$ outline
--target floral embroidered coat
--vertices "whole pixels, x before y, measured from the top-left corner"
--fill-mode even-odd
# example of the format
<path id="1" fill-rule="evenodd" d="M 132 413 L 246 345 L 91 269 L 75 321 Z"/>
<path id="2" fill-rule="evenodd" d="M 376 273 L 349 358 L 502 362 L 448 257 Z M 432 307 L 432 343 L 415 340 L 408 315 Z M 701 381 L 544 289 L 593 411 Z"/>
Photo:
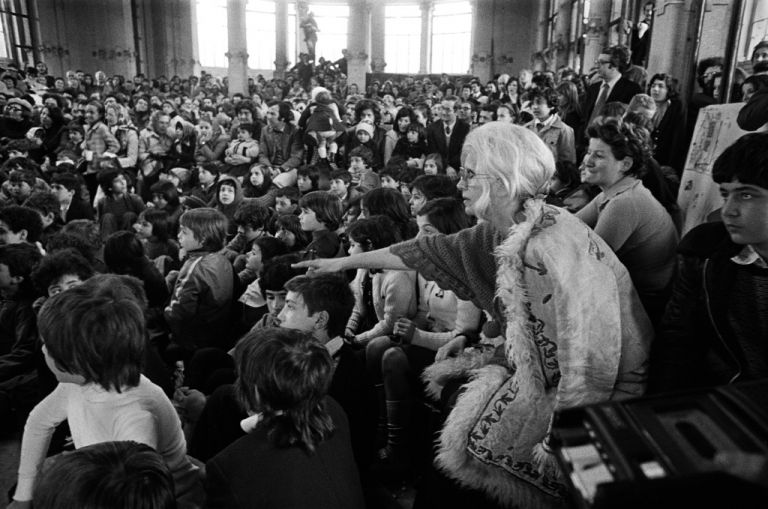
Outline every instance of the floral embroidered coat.
<path id="1" fill-rule="evenodd" d="M 449 377 L 469 374 L 471 378 L 447 420 L 439 440 L 437 466 L 462 483 L 485 491 L 505 503 L 527 507 L 557 507 L 566 491 L 552 457 L 542 449 L 556 409 L 639 395 L 644 393 L 652 329 L 627 272 L 610 248 L 587 226 L 565 210 L 531 199 L 524 204 L 525 220 L 511 227 L 505 236 L 486 222 L 454 235 L 418 239 L 390 248 L 410 267 L 464 299 L 471 300 L 504 324 L 504 360 L 490 363 L 493 354 L 470 349 L 460 356 L 437 363 L 426 370 L 425 378 L 434 385 Z"/>

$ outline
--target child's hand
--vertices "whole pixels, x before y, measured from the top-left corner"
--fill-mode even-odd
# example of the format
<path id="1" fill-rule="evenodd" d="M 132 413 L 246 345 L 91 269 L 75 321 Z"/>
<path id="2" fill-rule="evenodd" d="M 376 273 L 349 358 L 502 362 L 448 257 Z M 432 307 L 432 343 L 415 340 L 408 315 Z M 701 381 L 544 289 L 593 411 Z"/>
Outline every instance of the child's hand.
<path id="1" fill-rule="evenodd" d="M 399 318 L 394 325 L 393 330 L 393 334 L 400 337 L 405 344 L 409 344 L 413 337 L 415 329 L 414 323 L 410 320 L 406 318 Z"/>
<path id="2" fill-rule="evenodd" d="M 456 337 L 438 349 L 435 358 L 435 362 L 441 361 L 450 357 L 455 357 L 463 351 L 466 345 L 467 339 L 465 336 L 461 335 Z"/>

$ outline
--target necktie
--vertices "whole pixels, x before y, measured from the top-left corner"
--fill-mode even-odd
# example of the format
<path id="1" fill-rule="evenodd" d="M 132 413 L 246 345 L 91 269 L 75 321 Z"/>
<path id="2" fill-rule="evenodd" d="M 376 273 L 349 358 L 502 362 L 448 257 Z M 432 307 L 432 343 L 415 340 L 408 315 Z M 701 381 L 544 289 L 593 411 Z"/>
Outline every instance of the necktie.
<path id="1" fill-rule="evenodd" d="M 451 130 L 450 126 L 446 126 L 445 128 L 445 132 L 446 136 L 450 136 L 451 134 Z"/>
<path id="2" fill-rule="evenodd" d="M 608 94 L 609 89 L 609 85 L 605 82 L 601 88 L 601 91 L 598 97 L 591 115 L 589 122 L 591 124 L 595 117 L 599 116 L 600 112 L 603 108 L 606 102 Z"/>

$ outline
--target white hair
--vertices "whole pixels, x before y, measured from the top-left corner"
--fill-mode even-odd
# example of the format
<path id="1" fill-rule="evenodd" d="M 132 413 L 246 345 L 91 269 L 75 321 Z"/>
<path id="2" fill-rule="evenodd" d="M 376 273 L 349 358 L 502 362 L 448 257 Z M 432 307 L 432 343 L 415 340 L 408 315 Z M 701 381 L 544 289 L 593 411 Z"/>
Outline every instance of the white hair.
<path id="1" fill-rule="evenodd" d="M 474 171 L 487 174 L 500 180 L 512 199 L 518 199 L 522 202 L 545 192 L 549 182 L 555 171 L 555 161 L 552 153 L 538 136 L 528 129 L 517 125 L 495 121 L 483 125 L 470 132 L 465 141 L 461 157 L 462 165 L 470 168 Z M 479 218 L 488 219 L 488 214 L 492 207 L 491 192 L 494 179 L 478 179 L 478 184 L 482 186 L 482 193 L 475 206 L 475 213 Z"/>

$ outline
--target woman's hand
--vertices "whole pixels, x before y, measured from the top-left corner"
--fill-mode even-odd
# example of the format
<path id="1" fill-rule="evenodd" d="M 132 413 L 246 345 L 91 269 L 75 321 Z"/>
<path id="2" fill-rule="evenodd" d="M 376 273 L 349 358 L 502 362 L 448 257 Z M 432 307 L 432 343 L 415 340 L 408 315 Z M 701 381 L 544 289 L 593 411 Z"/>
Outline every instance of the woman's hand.
<path id="1" fill-rule="evenodd" d="M 438 349 L 434 362 L 441 361 L 450 357 L 455 357 L 463 351 L 466 345 L 467 339 L 465 335 L 459 335 L 454 338 Z"/>
<path id="2" fill-rule="evenodd" d="M 404 344 L 410 344 L 414 335 L 415 327 L 414 323 L 410 320 L 406 318 L 399 318 L 396 322 L 393 327 L 393 334 L 401 338 Z"/>
<path id="3" fill-rule="evenodd" d="M 306 268 L 309 275 L 319 273 L 333 273 L 345 270 L 343 258 L 332 258 L 330 259 L 318 259 L 303 261 L 292 265 L 293 268 Z"/>

